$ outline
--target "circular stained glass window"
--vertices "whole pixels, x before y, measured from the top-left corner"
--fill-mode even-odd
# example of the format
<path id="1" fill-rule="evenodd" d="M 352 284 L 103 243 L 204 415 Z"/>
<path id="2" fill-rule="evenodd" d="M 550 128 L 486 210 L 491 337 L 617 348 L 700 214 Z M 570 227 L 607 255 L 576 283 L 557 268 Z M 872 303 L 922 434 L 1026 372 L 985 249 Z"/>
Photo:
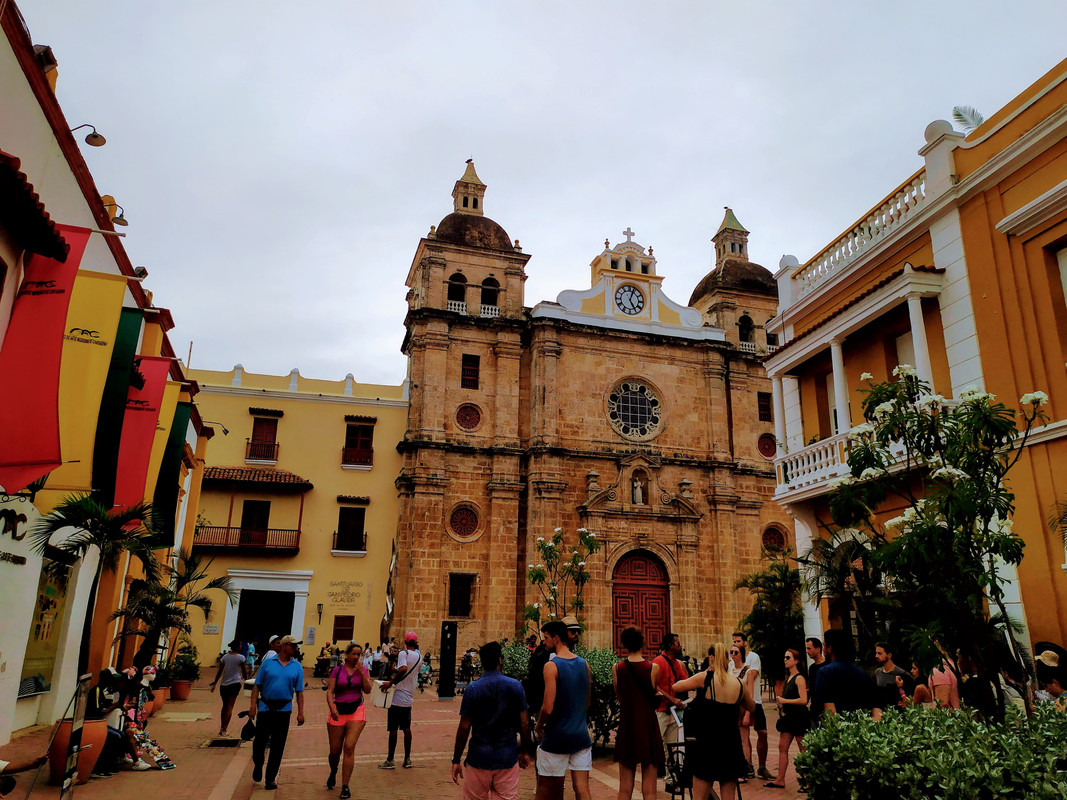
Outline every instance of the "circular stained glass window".
<path id="1" fill-rule="evenodd" d="M 769 528 L 763 532 L 762 541 L 763 550 L 772 551 L 779 551 L 784 550 L 786 545 L 784 533 L 776 528 Z"/>
<path id="2" fill-rule="evenodd" d="M 471 430 L 475 429 L 480 425 L 481 419 L 481 413 L 477 406 L 470 404 L 464 404 L 459 407 L 456 413 L 456 421 L 459 427 L 465 430 Z"/>
<path id="3" fill-rule="evenodd" d="M 622 382 L 612 389 L 608 397 L 608 416 L 610 424 L 623 437 L 634 440 L 644 440 L 652 438 L 659 432 L 662 420 L 662 404 L 653 390 L 641 381 L 628 380 Z"/>
<path id="4" fill-rule="evenodd" d="M 762 434 L 758 439 L 757 446 L 759 453 L 764 457 L 770 459 L 775 457 L 777 452 L 777 444 L 774 436 L 770 434 Z"/>
<path id="5" fill-rule="evenodd" d="M 449 523 L 451 529 L 457 536 L 472 536 L 478 531 L 478 516 L 475 510 L 467 506 L 459 506 L 452 511 Z"/>

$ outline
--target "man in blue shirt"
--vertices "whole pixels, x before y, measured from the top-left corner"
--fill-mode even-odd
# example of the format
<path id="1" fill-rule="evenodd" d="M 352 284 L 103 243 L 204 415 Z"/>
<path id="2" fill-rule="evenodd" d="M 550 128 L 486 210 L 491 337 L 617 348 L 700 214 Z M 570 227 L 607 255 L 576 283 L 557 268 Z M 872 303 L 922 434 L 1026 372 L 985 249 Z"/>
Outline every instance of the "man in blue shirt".
<path id="1" fill-rule="evenodd" d="M 871 712 L 876 706 L 876 691 L 874 682 L 870 676 L 852 662 L 854 649 L 851 635 L 845 630 L 834 629 L 825 631 L 824 646 L 828 662 L 819 669 L 814 688 L 813 707 L 821 707 L 826 715 L 851 711 L 862 711 Z"/>
<path id="2" fill-rule="evenodd" d="M 588 730 L 587 710 L 591 700 L 592 675 L 588 663 L 569 649 L 570 634 L 564 621 L 552 620 L 542 625 L 542 635 L 546 648 L 555 657 L 544 666 L 545 692 L 535 731 L 542 736 L 536 755 L 538 800 L 563 800 L 565 775 L 569 769 L 572 774 L 572 784 L 577 800 L 590 800 L 589 775 L 591 768 L 591 741 Z"/>
<path id="3" fill-rule="evenodd" d="M 528 767 L 530 745 L 527 706 L 522 685 L 516 680 L 501 674 L 502 648 L 497 641 L 483 644 L 479 653 L 484 675 L 468 686 L 463 695 L 460 711 L 461 720 L 457 731 L 451 772 L 454 783 L 459 784 L 461 777 L 464 800 L 484 800 L 494 794 L 505 800 L 518 800 L 518 769 Z M 469 735 L 470 743 L 465 766 L 461 760 Z"/>
<path id="4" fill-rule="evenodd" d="M 266 766 L 265 789 L 277 789 L 276 779 L 284 751 L 289 729 L 294 693 L 296 697 L 298 710 L 297 721 L 298 727 L 304 725 L 304 675 L 302 666 L 295 657 L 302 642 L 296 640 L 291 636 L 284 636 L 276 641 L 277 658 L 264 660 L 256 676 L 251 699 L 249 718 L 256 721 L 256 733 L 253 743 L 253 780 L 257 782 L 263 778 L 264 755 L 269 743 L 270 753 Z"/>

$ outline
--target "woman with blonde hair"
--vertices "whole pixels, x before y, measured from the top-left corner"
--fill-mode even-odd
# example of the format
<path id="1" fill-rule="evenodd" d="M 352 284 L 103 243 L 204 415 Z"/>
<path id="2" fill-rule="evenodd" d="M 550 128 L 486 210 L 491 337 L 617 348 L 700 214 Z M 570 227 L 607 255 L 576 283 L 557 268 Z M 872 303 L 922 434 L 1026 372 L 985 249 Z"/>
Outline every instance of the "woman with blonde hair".
<path id="1" fill-rule="evenodd" d="M 744 756 L 738 724 L 739 706 L 750 712 L 755 708 L 755 702 L 745 682 L 729 674 L 728 657 L 729 646 L 724 642 L 717 642 L 713 646 L 708 669 L 673 685 L 675 694 L 691 691 L 697 692 L 686 715 L 687 738 L 695 738 L 694 743 L 686 748 L 687 769 L 693 777 L 694 800 L 707 800 L 712 795 L 713 783 L 718 781 L 722 800 L 732 800 L 736 797 L 738 780 L 748 772 L 748 764 Z M 690 716 L 696 724 L 691 726 Z"/>
<path id="2" fill-rule="evenodd" d="M 353 769 L 355 748 L 366 722 L 366 711 L 363 696 L 371 691 L 371 680 L 362 663 L 362 646 L 352 641 L 345 650 L 343 662 L 330 671 L 327 683 L 327 700 L 328 710 L 327 727 L 330 746 L 329 760 L 330 772 L 326 785 L 329 790 L 335 787 L 337 768 L 343 752 L 341 800 L 351 797 L 349 783 Z"/>

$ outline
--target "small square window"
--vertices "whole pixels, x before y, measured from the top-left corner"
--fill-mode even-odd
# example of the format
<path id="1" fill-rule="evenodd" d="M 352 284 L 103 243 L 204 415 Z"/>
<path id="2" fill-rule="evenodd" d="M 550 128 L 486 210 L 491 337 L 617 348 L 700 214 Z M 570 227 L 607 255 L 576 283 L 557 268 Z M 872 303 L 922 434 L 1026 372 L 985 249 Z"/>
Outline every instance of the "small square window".
<path id="1" fill-rule="evenodd" d="M 470 617 L 472 610 L 474 575 L 466 574 L 449 574 L 449 596 L 448 617 Z"/>
<path id="2" fill-rule="evenodd" d="M 771 393 L 763 392 L 757 392 L 758 420 L 764 422 L 773 422 L 773 402 Z"/>
<path id="3" fill-rule="evenodd" d="M 337 643 L 343 641 L 349 641 L 353 638 L 354 632 L 354 615 L 334 615 L 332 643 Z"/>
<path id="4" fill-rule="evenodd" d="M 478 389 L 480 381 L 480 357 L 477 355 L 463 354 L 461 364 L 461 387 L 469 389 Z"/>
<path id="5" fill-rule="evenodd" d="M 777 347 L 779 342 L 777 333 L 766 332 L 766 339 L 768 347 Z"/>

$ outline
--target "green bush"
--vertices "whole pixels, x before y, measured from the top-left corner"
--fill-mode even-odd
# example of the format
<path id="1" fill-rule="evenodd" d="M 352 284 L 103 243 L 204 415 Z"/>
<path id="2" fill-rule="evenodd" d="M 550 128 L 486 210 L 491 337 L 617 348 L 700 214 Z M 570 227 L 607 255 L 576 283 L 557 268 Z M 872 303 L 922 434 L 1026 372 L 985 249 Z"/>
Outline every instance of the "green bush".
<path id="1" fill-rule="evenodd" d="M 511 642 L 502 649 L 503 660 L 502 669 L 503 674 L 521 681 L 525 679 L 531 654 L 524 642 L 517 640 Z"/>
<path id="2" fill-rule="evenodd" d="M 1043 705 L 1029 722 L 1012 713 L 1004 724 L 981 722 L 966 712 L 949 713 L 915 706 L 902 712 L 893 709 L 878 723 L 868 717 L 848 714 L 829 717 L 804 737 L 805 750 L 798 754 L 794 763 L 802 786 L 807 788 L 809 800 L 991 800 L 1004 797 L 1014 800 L 1061 800 L 1067 796 L 1067 774 L 1063 770 L 1067 747 L 1067 714 Z"/>
<path id="3" fill-rule="evenodd" d="M 171 680 L 186 680 L 196 682 L 201 678 L 197 648 L 184 638 L 178 648 L 177 654 L 168 664 Z"/>

